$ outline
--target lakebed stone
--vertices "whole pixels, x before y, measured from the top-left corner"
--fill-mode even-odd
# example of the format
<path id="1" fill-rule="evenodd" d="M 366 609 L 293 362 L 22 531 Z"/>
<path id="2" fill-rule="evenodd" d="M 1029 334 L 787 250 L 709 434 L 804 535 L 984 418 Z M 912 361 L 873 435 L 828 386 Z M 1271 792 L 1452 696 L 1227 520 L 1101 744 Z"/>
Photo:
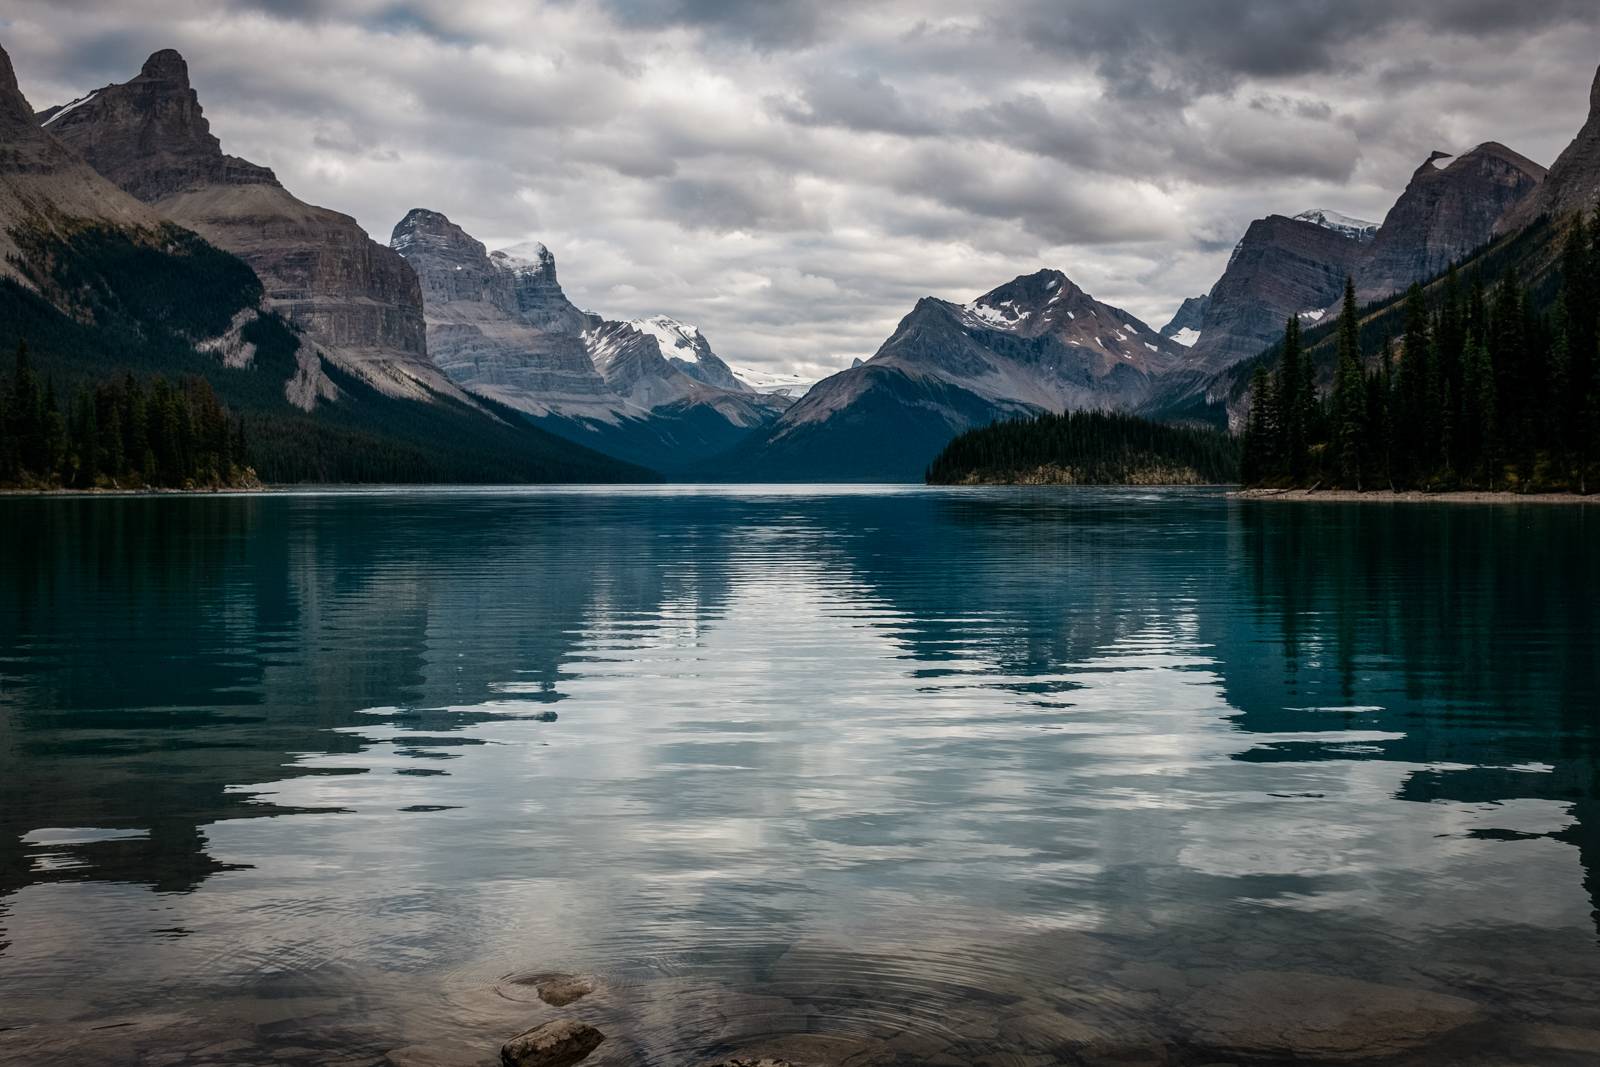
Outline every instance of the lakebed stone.
<path id="1" fill-rule="evenodd" d="M 571 1019 L 558 1019 L 540 1025 L 512 1038 L 501 1049 L 501 1062 L 504 1067 L 569 1067 L 588 1057 L 605 1039 L 604 1035 L 593 1026 Z"/>

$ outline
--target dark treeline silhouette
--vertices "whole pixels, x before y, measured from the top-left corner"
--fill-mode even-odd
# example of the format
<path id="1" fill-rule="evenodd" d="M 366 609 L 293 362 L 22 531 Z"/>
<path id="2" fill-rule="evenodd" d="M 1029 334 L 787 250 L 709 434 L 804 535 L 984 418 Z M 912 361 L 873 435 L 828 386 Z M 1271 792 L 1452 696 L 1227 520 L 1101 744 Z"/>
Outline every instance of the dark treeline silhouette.
<path id="1" fill-rule="evenodd" d="M 928 468 L 926 480 L 936 485 L 969 482 L 1087 484 L 1216 484 L 1237 481 L 1238 451 L 1235 442 L 1222 432 L 1166 425 L 1127 415 L 1096 412 L 1072 412 L 1001 422 L 963 433 L 950 442 Z"/>
<path id="2" fill-rule="evenodd" d="M 1368 489 L 1588 491 L 1600 472 L 1600 227 L 1578 219 L 1560 257 L 1560 289 L 1552 307 L 1542 313 L 1511 273 L 1490 287 L 1479 272 L 1466 282 L 1452 268 L 1432 301 L 1415 285 L 1406 297 L 1403 338 L 1384 342 L 1374 361 L 1364 350 L 1353 288 L 1348 282 L 1337 332 L 1337 354 L 1331 388 L 1319 389 L 1315 364 L 1302 342 L 1298 318 L 1290 317 L 1277 366 L 1257 368 L 1242 445 L 1241 478 L 1246 485 Z"/>
<path id="3" fill-rule="evenodd" d="M 255 480 L 246 462 L 243 426 L 219 401 L 207 381 L 191 376 L 175 384 L 159 376 L 143 382 L 131 374 L 83 388 L 62 403 L 52 382 L 42 379 L 33 366 L 25 342 L 18 347 L 14 372 L 0 386 L 0 485 L 37 488 L 155 487 L 170 488 L 227 487 Z"/>

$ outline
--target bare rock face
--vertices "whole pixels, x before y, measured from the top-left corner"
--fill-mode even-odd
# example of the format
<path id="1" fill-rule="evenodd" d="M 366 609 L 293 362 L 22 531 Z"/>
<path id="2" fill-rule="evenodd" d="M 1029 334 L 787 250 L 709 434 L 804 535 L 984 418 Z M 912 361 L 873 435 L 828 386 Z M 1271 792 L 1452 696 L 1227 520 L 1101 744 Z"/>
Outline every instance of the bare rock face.
<path id="1" fill-rule="evenodd" d="M 278 184 L 272 170 L 223 153 L 202 112 L 197 95 L 190 85 L 187 64 L 181 55 L 170 48 L 150 55 L 138 76 L 123 85 L 108 86 L 80 100 L 40 113 L 41 124 L 74 145 L 102 174 L 142 201 L 155 202 L 172 195 L 216 184 Z"/>
<path id="2" fill-rule="evenodd" d="M 461 386 L 537 417 L 588 420 L 589 430 L 657 419 L 695 421 L 710 440 L 772 421 L 786 404 L 758 393 L 737 379 L 695 327 L 661 317 L 630 322 L 609 321 L 573 306 L 560 287 L 553 255 L 541 244 L 522 256 L 505 251 L 492 252 L 441 213 L 415 208 L 395 226 L 390 245 L 412 265 L 422 284 L 430 353 L 440 368 Z M 696 435 L 680 427 L 668 433 L 681 448 Z M 585 443 L 605 444 L 586 435 Z"/>
<path id="3" fill-rule="evenodd" d="M 657 316 L 646 319 L 634 320 L 628 324 L 640 332 L 654 337 L 661 352 L 672 365 L 703 384 L 735 392 L 755 392 L 752 387 L 738 378 L 727 364 L 713 352 L 707 340 L 697 327 L 663 316 Z"/>
<path id="4" fill-rule="evenodd" d="M 1356 275 L 1358 297 L 1364 300 L 1380 299 L 1441 274 L 1452 262 L 1491 239 L 1501 219 L 1536 192 L 1545 178 L 1545 169 L 1499 143 L 1483 144 L 1443 167 L 1436 165 L 1449 155 L 1437 151 L 1415 172 L 1407 188 L 1388 213 L 1367 258 Z"/>
<path id="5" fill-rule="evenodd" d="M 0 48 L 0 276 L 19 277 L 18 267 L 10 258 L 19 254 L 12 230 L 22 226 L 52 228 L 74 220 L 92 220 L 119 227 L 153 230 L 162 223 L 158 214 L 102 177 L 76 153 L 40 127 L 18 84 L 9 56 Z"/>
<path id="6" fill-rule="evenodd" d="M 1198 340 L 1204 325 L 1204 317 L 1210 305 L 1210 297 L 1208 293 L 1200 296 L 1186 298 L 1172 318 L 1160 331 L 1162 336 L 1186 347 L 1192 347 Z"/>
<path id="7" fill-rule="evenodd" d="M 153 54 L 135 79 L 103 88 L 78 101 L 42 113 L 44 128 L 81 154 L 98 171 L 168 219 L 193 230 L 212 243 L 243 258 L 261 278 L 269 305 L 303 328 L 309 338 L 333 360 L 389 394 L 427 400 L 433 393 L 463 396 L 427 358 L 421 295 L 414 273 L 400 256 L 371 240 L 352 217 L 301 202 L 280 185 L 270 170 L 222 153 L 189 83 L 187 65 L 177 52 L 166 50 Z"/>
<path id="8" fill-rule="evenodd" d="M 1538 193 L 1509 214 L 1500 225 L 1501 232 L 1511 232 L 1544 215 L 1559 217 L 1582 211 L 1591 213 L 1600 207 L 1600 69 L 1591 88 L 1590 107 L 1586 122 L 1574 140 L 1555 161 Z"/>
<path id="9" fill-rule="evenodd" d="M 917 303 L 871 360 L 819 382 L 737 460 L 740 478 L 917 481 L 940 449 L 958 432 L 1002 418 L 1064 410 L 1131 410 L 1149 398 L 1161 377 L 1185 365 L 1186 350 L 1120 309 L 1094 299 L 1058 270 L 1044 270 L 1017 278 L 963 306 L 928 296 Z"/>
<path id="10" fill-rule="evenodd" d="M 607 385 L 591 361 L 582 335 L 600 325 L 599 317 L 580 311 L 567 300 L 559 285 L 553 257 L 542 246 L 526 260 L 501 251 L 491 255 L 484 246 L 441 213 L 415 208 L 394 227 L 390 247 L 412 267 L 421 285 L 429 350 L 435 363 L 457 384 L 535 415 L 574 408 L 600 415 L 617 406 Z"/>
<path id="11" fill-rule="evenodd" d="M 663 355 L 656 337 L 637 329 L 632 323 L 609 321 L 602 323 L 585 338 L 595 368 L 604 378 L 611 391 L 638 407 L 648 410 L 683 399 L 696 391 L 701 384 L 668 361 Z"/>
<path id="12" fill-rule="evenodd" d="M 1251 223 L 1220 279 L 1212 289 L 1204 314 L 1199 338 L 1191 349 L 1194 367 L 1212 373 L 1260 353 L 1283 335 L 1286 320 L 1292 315 L 1304 315 L 1307 323 L 1320 320 L 1323 310 L 1339 299 L 1346 279 L 1364 259 L 1368 246 L 1344 230 L 1330 228 L 1310 221 L 1275 215 Z"/>
<path id="13" fill-rule="evenodd" d="M 560 1019 L 541 1025 L 516 1036 L 502 1047 L 500 1059 L 503 1067 L 569 1067 L 588 1057 L 605 1039 L 604 1035 L 594 1027 L 571 1019 Z"/>

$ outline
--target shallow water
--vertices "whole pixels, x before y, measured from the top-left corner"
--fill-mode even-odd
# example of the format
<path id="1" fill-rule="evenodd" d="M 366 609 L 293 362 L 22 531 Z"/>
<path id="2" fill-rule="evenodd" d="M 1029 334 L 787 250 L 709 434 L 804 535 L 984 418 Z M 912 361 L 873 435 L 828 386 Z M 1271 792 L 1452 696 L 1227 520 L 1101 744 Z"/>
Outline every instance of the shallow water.
<path id="1" fill-rule="evenodd" d="M 1332 1012 L 1325 1058 L 1477 1063 L 1591 1063 L 1600 1055 L 1600 518 L 1585 508 L 1248 504 L 1212 491 L 672 488 L 328 493 L 210 498 L 4 499 L 0 511 L 0 1063 L 488 1063 L 505 1037 L 558 1014 L 594 1021 L 609 1037 L 589 1063 L 699 1064 L 740 1049 L 853 1063 L 1196 1063 L 1282 1056 L 1304 1036 L 1310 1004 Z M 597 992 L 557 1012 L 514 977 L 556 971 L 595 976 Z M 1373 1017 L 1380 1003 L 1401 1004 L 1401 1022 Z"/>

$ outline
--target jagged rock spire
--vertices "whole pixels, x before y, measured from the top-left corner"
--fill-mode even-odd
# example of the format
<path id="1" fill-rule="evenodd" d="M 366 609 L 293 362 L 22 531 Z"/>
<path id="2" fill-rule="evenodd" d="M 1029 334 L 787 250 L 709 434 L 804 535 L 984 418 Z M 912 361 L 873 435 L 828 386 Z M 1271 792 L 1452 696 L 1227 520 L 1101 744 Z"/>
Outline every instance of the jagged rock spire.
<path id="1" fill-rule="evenodd" d="M 21 122 L 31 126 L 36 125 L 33 111 L 20 90 L 9 55 L 0 46 L 0 121 L 9 124 Z"/>
<path id="2" fill-rule="evenodd" d="M 223 153 L 218 137 L 212 134 L 197 94 L 190 84 L 187 62 L 177 50 L 163 49 L 151 54 L 137 76 L 124 83 L 107 86 L 71 106 L 45 117 L 47 131 L 82 154 L 94 168 L 140 200 L 155 202 L 180 193 L 215 185 L 277 184 L 272 170 Z"/>
<path id="3" fill-rule="evenodd" d="M 179 83 L 184 89 L 189 87 L 188 69 L 186 61 L 182 55 L 174 49 L 162 49 L 151 54 L 141 69 L 139 78 Z"/>

